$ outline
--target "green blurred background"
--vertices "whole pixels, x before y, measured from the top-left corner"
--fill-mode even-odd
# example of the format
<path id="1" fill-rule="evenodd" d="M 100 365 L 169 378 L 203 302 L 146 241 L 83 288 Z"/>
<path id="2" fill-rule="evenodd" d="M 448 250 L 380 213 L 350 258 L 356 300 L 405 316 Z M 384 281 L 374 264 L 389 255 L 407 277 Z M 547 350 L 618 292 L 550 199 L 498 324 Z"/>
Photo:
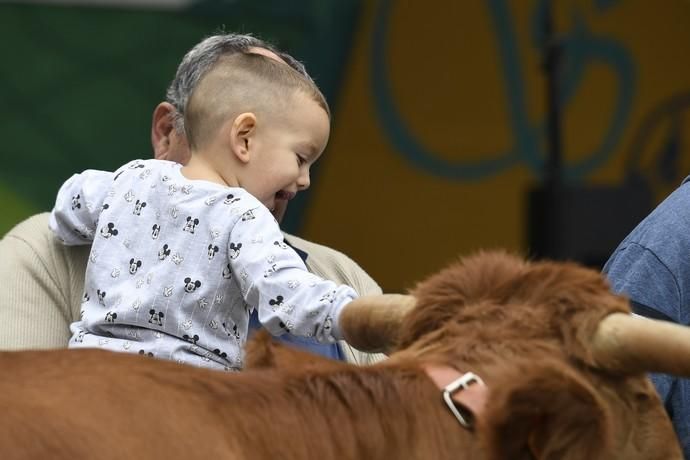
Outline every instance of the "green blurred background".
<path id="1" fill-rule="evenodd" d="M 3 140 L 0 188 L 3 210 L 0 220 L 0 236 L 20 220 L 34 212 L 49 210 L 57 188 L 68 176 L 85 168 L 112 169 L 133 158 L 151 157 L 149 132 L 152 110 L 164 97 L 165 91 L 184 53 L 205 36 L 224 31 L 251 33 L 275 44 L 304 62 L 328 99 L 332 101 L 338 88 L 358 11 L 357 0 L 243 1 L 142 2 L 138 5 L 126 5 L 122 2 L 76 2 L 42 2 L 0 5 L 0 106 L 2 110 L 0 136 Z M 294 228 L 299 212 L 294 212 L 288 226 Z"/>

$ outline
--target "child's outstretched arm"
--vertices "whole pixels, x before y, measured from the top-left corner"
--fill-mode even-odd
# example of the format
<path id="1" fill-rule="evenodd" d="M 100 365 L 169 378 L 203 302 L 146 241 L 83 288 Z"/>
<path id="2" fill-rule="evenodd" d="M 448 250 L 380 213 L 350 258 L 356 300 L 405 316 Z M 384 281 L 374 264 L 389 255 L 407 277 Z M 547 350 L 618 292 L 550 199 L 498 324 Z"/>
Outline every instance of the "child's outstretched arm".
<path id="1" fill-rule="evenodd" d="M 342 338 L 338 324 L 339 315 L 343 307 L 358 295 L 351 287 L 325 280 L 309 272 L 300 256 L 285 242 L 275 219 L 265 207 L 260 206 L 244 213 L 234 225 L 227 250 L 233 273 L 236 277 L 248 306 L 258 309 L 258 317 L 263 326 L 274 335 L 288 333 L 299 336 L 313 338 L 320 342 L 333 342 Z"/>
<path id="2" fill-rule="evenodd" d="M 100 214 L 114 177 L 114 173 L 95 170 L 87 170 L 82 173 L 73 175 L 63 184 L 58 193 L 55 204 L 49 219 L 49 226 L 54 233 L 65 245 L 77 245 L 90 244 L 93 240 Z"/>

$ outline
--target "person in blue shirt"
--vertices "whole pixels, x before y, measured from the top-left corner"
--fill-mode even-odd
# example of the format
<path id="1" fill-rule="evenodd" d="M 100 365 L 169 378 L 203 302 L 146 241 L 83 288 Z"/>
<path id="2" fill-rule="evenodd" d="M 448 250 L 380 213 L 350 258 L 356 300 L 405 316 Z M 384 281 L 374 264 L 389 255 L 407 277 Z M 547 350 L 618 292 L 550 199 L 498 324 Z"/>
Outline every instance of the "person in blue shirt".
<path id="1" fill-rule="evenodd" d="M 690 325 L 690 176 L 680 186 L 661 203 L 620 243 L 604 266 L 603 271 L 609 279 L 613 291 L 629 297 L 633 312 L 641 316 L 669 321 L 683 325 Z M 659 374 L 652 374 L 651 378 L 670 416 L 686 459 L 690 459 L 690 380 Z"/>

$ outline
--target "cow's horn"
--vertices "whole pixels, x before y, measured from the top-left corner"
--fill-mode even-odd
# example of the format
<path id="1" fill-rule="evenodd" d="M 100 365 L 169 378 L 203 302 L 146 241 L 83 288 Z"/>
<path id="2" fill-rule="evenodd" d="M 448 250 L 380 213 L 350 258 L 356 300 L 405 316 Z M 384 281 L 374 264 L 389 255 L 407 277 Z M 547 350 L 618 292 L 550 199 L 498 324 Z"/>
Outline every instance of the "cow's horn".
<path id="1" fill-rule="evenodd" d="M 358 298 L 346 305 L 340 315 L 339 324 L 345 339 L 350 345 L 362 351 L 373 352 L 388 352 L 395 343 L 402 319 L 416 304 L 415 298 L 408 295 L 394 294 L 377 295 L 365 296 Z"/>
<path id="2" fill-rule="evenodd" d="M 615 313 L 608 316 L 601 321 L 593 338 L 592 348 L 595 361 L 599 367 L 622 373 L 647 372 L 655 372 L 686 377 L 690 377 L 690 328 L 673 323 L 639 317 L 621 313 Z"/>

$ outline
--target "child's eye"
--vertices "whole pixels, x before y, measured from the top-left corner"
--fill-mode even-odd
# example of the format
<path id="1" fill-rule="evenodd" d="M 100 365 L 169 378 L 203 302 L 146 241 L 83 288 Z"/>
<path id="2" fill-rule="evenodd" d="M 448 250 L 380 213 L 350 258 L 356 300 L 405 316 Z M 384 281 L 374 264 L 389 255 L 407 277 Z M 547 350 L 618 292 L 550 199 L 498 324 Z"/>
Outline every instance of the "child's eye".
<path id="1" fill-rule="evenodd" d="M 306 159 L 304 159 L 301 155 L 297 155 L 297 161 L 299 166 L 301 166 L 306 163 Z"/>

